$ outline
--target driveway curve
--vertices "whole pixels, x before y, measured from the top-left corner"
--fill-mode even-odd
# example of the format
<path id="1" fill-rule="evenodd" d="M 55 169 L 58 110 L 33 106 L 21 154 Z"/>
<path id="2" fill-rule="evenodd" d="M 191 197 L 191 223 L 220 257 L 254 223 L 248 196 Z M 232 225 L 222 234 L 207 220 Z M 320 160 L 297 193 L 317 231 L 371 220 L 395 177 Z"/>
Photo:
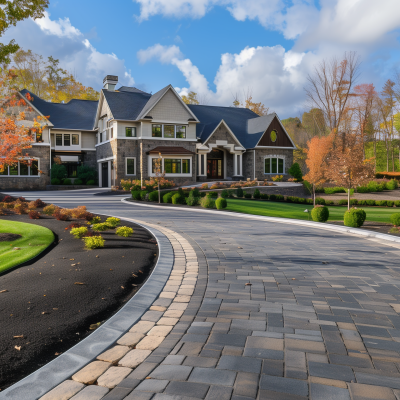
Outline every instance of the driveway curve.
<path id="1" fill-rule="evenodd" d="M 124 374 L 116 385 L 107 385 L 105 378 L 100 377 L 95 385 L 84 385 L 73 380 L 63 382 L 64 398 L 54 390 L 41 398 L 46 399 L 83 399 L 93 392 L 93 399 L 154 399 L 158 400 L 189 399 L 317 399 L 400 399 L 400 250 L 396 247 L 354 236 L 315 228 L 240 217 L 230 213 L 192 213 L 177 209 L 162 209 L 122 203 L 120 196 L 93 196 L 98 190 L 17 193 L 27 198 L 37 198 L 66 207 L 85 205 L 91 212 L 119 216 L 155 226 L 181 245 L 181 250 L 174 250 L 176 256 L 186 260 L 186 273 L 173 272 L 169 282 L 178 281 L 174 300 L 163 302 L 173 292 L 166 289 L 155 307 L 165 308 L 177 300 L 186 280 L 195 284 L 185 312 L 174 321 L 174 327 L 159 347 L 154 349 L 140 364 L 129 370 L 118 362 L 103 375 Z M 167 323 L 163 317 L 152 314 L 152 321 L 160 330 Z M 191 263 L 199 270 L 190 276 Z"/>

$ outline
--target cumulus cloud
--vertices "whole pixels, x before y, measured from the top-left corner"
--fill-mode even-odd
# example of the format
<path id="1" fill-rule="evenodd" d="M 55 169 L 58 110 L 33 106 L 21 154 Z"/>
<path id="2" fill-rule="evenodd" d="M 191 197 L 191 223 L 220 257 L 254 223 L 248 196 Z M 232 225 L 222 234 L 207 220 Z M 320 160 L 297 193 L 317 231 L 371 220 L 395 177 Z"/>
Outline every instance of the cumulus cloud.
<path id="1" fill-rule="evenodd" d="M 140 50 L 136 53 L 141 64 L 148 62 L 152 59 L 156 59 L 164 64 L 169 63 L 174 59 L 182 58 L 182 54 L 179 47 L 174 45 L 170 46 L 163 46 L 159 44 L 150 47 L 144 50 Z"/>
<path id="2" fill-rule="evenodd" d="M 109 74 L 118 75 L 120 84 L 129 85 L 134 85 L 134 80 L 130 71 L 126 69 L 124 60 L 119 58 L 114 54 L 101 53 L 94 47 L 81 31 L 73 26 L 68 18 L 52 20 L 47 12 L 44 17 L 36 20 L 28 19 L 20 22 L 17 27 L 13 27 L 8 30 L 4 36 L 3 41 L 14 39 L 25 50 L 30 49 L 46 58 L 50 56 L 60 60 L 60 66 L 76 76 L 78 80 L 86 86 L 91 86 L 98 90 L 102 87 L 102 80 L 105 75 Z"/>

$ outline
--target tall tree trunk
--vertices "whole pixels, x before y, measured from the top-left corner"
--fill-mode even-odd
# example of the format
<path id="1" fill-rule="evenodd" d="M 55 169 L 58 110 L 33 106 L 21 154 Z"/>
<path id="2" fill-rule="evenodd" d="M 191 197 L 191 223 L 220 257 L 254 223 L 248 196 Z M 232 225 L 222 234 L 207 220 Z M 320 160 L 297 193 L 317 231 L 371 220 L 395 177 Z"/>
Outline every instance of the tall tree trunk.
<path id="1" fill-rule="evenodd" d="M 395 172 L 394 155 L 394 148 L 392 144 L 392 172 Z"/>
<path id="2" fill-rule="evenodd" d="M 315 207 L 315 196 L 316 198 L 315 193 L 315 184 L 313 184 L 313 207 Z"/>
<path id="3" fill-rule="evenodd" d="M 377 163 L 376 158 L 376 137 L 374 137 L 373 147 L 374 155 L 375 170 L 374 171 L 376 174 L 376 167 Z"/>
<path id="4" fill-rule="evenodd" d="M 350 193 L 351 189 L 349 187 L 348 189 L 348 211 L 350 208 Z"/>
<path id="5" fill-rule="evenodd" d="M 389 154 L 388 141 L 386 137 L 385 139 L 386 150 L 387 166 L 386 171 L 389 171 Z"/>

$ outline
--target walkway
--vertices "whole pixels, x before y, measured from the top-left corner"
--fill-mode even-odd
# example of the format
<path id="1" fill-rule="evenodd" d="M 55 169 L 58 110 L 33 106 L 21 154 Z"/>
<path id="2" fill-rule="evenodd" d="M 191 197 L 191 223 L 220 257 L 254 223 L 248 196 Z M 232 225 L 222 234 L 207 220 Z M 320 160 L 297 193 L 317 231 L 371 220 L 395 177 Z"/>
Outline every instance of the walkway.
<path id="1" fill-rule="evenodd" d="M 159 298 L 138 324 L 131 327 L 131 334 L 139 334 L 138 339 L 116 345 L 108 356 L 103 354 L 95 363 L 106 362 L 89 383 L 83 371 L 46 395 L 41 399 L 115 399 L 195 400 L 306 399 L 318 400 L 335 399 L 400 399 L 400 249 L 357 237 L 306 227 L 241 218 L 231 213 L 224 215 L 173 209 L 153 208 L 121 203 L 118 196 L 93 196 L 93 190 L 77 192 L 17 193 L 26 197 L 37 198 L 69 207 L 85 204 L 91 212 L 115 215 L 155 226 L 171 240 L 177 258 L 171 275 Z M 133 351 L 132 343 L 138 343 Z"/>

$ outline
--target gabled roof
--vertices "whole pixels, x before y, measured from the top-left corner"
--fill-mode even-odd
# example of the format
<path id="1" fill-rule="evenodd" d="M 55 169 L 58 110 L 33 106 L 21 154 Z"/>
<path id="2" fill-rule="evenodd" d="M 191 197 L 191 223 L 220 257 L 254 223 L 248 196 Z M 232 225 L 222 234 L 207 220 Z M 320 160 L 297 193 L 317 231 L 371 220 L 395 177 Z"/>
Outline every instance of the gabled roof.
<path id="1" fill-rule="evenodd" d="M 71 100 L 67 103 L 57 103 L 47 102 L 24 88 L 20 93 L 24 96 L 29 93 L 32 98 L 31 103 L 43 116 L 48 117 L 48 120 L 55 126 L 52 128 L 61 129 L 93 130 L 94 121 L 98 103 L 98 101 L 82 100 L 75 99 Z"/>
<path id="2" fill-rule="evenodd" d="M 159 154 L 159 153 L 167 155 L 169 154 L 192 155 L 196 153 L 182 147 L 162 146 L 158 146 L 153 149 L 148 151 L 147 154 Z"/>
<path id="3" fill-rule="evenodd" d="M 117 91 L 121 91 L 134 93 L 141 93 L 150 94 L 134 87 L 121 86 Z"/>

